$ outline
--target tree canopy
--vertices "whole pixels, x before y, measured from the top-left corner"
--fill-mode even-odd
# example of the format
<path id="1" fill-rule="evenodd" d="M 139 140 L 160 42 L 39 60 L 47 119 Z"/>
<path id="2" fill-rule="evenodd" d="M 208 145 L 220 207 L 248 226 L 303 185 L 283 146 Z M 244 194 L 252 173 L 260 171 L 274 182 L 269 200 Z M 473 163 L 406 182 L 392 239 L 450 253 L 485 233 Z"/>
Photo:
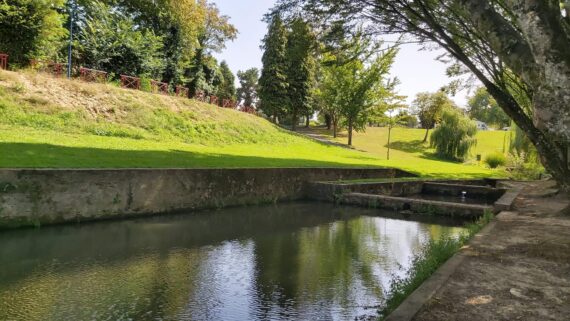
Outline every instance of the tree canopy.
<path id="1" fill-rule="evenodd" d="M 240 86 L 237 90 L 238 99 L 244 107 L 252 108 L 256 105 L 258 98 L 258 86 L 259 70 L 256 68 L 251 68 L 244 71 L 238 71 L 237 75 L 239 80 Z"/>
<path id="2" fill-rule="evenodd" d="M 264 37 L 262 47 L 264 51 L 262 58 L 263 67 L 259 81 L 259 95 L 261 104 L 260 107 L 265 114 L 273 117 L 274 121 L 278 117 L 284 114 L 289 103 L 288 88 L 289 90 L 287 55 L 287 42 L 288 32 L 286 27 L 279 15 L 271 18 L 267 35 Z"/>
<path id="3" fill-rule="evenodd" d="M 496 101 L 487 91 L 484 87 L 479 87 L 469 99 L 468 103 L 469 115 L 473 118 L 478 120 L 495 126 L 501 128 L 508 126 L 511 121 L 510 119 L 499 106 Z"/>
<path id="4" fill-rule="evenodd" d="M 517 1 L 495 0 L 379 0 L 375 1 L 359 0 L 280 0 L 274 11 L 283 13 L 303 11 L 305 16 L 313 18 L 315 22 L 325 25 L 336 19 L 344 24 L 366 23 L 368 34 L 383 35 L 393 33 L 409 35 L 427 46 L 433 44 L 446 50 L 449 56 L 456 62 L 455 72 L 468 72 L 482 83 L 504 111 L 526 134 L 536 147 L 546 168 L 552 173 L 563 189 L 570 190 L 570 126 L 570 31 L 570 17 L 564 0 L 531 0 Z"/>
<path id="5" fill-rule="evenodd" d="M 412 104 L 412 108 L 418 117 L 418 118 L 423 129 L 426 129 L 426 133 L 423 142 L 426 142 L 429 134 L 429 130 L 434 128 L 436 124 L 440 122 L 444 110 L 454 108 L 455 104 L 442 90 L 435 93 L 418 93 Z"/>
<path id="6" fill-rule="evenodd" d="M 12 0 L 0 3 L 0 30 L 2 34 L 0 41 L 0 51 L 10 54 L 10 62 L 23 66 L 28 65 L 32 59 L 64 63 L 67 59 L 67 47 L 70 25 L 73 29 L 73 67 L 80 66 L 103 70 L 118 78 L 120 74 L 149 77 L 176 85 L 189 85 L 193 92 L 200 91 L 215 94 L 218 90 L 217 86 L 223 83 L 220 67 L 211 53 L 222 50 L 227 42 L 236 38 L 237 30 L 229 21 L 229 17 L 222 15 L 214 4 L 206 0 L 66 0 Z"/>

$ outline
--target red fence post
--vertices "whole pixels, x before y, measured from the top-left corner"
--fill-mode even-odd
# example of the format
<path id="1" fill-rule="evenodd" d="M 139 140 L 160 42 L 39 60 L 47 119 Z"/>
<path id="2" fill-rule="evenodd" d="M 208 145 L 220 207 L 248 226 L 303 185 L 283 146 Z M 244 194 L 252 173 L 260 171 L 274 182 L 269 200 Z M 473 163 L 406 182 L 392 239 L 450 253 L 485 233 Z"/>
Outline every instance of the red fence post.
<path id="1" fill-rule="evenodd" d="M 153 93 L 158 93 L 168 95 L 168 84 L 166 83 L 153 80 L 151 80 L 151 89 Z"/>
<path id="2" fill-rule="evenodd" d="M 180 86 L 176 86 L 176 91 L 175 89 L 176 96 L 180 97 L 184 97 L 188 98 L 188 92 L 189 92 L 188 88 Z"/>
<path id="3" fill-rule="evenodd" d="M 0 53 L 0 69 L 7 70 L 8 63 L 8 59 L 9 55 L 8 54 Z"/>
<path id="4" fill-rule="evenodd" d="M 107 72 L 81 67 L 80 70 L 80 79 L 87 82 L 94 82 L 105 83 L 107 79 Z"/>
<path id="5" fill-rule="evenodd" d="M 219 100 L 217 96 L 210 96 L 210 104 L 217 105 L 218 105 L 218 100 Z"/>
<path id="6" fill-rule="evenodd" d="M 54 76 L 58 77 L 63 76 L 64 72 L 64 64 L 55 62 L 50 62 L 48 65 L 49 70 Z"/>
<path id="7" fill-rule="evenodd" d="M 140 78 L 130 76 L 122 75 L 120 76 L 121 82 L 121 88 L 141 90 L 140 89 L 141 85 Z"/>

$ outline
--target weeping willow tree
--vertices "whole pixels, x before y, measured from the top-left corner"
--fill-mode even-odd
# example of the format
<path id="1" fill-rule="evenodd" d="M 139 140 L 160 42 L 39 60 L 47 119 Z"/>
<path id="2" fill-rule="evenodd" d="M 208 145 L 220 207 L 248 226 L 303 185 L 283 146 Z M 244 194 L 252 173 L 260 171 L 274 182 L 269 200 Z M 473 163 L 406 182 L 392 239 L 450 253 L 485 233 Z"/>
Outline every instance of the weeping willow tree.
<path id="1" fill-rule="evenodd" d="M 435 148 L 438 156 L 447 159 L 463 161 L 469 154 L 470 149 L 476 145 L 476 139 L 475 137 L 477 130 L 476 124 L 471 120 L 463 115 L 457 110 L 447 110 L 443 112 L 440 125 L 432 133 L 430 137 L 430 145 Z"/>

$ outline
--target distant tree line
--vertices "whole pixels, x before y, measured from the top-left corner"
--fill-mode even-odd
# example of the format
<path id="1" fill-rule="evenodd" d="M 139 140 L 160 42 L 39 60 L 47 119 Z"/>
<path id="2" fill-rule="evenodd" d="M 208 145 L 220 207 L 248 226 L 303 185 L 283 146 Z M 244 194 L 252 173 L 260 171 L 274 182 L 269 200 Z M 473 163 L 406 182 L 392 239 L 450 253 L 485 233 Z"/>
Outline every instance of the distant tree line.
<path id="1" fill-rule="evenodd" d="M 318 31 L 309 22 L 298 16 L 285 20 L 278 14 L 267 16 L 269 25 L 267 34 L 263 40 L 264 53 L 262 59 L 263 65 L 258 85 L 259 101 L 258 108 L 271 119 L 282 124 L 290 124 L 293 131 L 303 116 L 307 127 L 314 112 L 324 115 L 335 136 L 340 127 L 348 129 L 348 145 L 352 144 L 352 131 L 362 131 L 373 118 L 384 114 L 397 96 L 394 89 L 398 81 L 387 78 L 397 52 L 396 48 L 382 48 L 382 43 L 366 36 L 364 32 L 348 33 L 340 26 L 334 25 Z"/>
<path id="2" fill-rule="evenodd" d="M 224 48 L 226 42 L 236 37 L 238 31 L 229 21 L 228 17 L 221 14 L 215 5 L 205 0 L 49 0 L 8 0 L 0 3 L 0 51 L 10 54 L 10 63 L 24 67 L 29 64 L 31 59 L 66 62 L 68 41 L 71 27 L 73 31 L 73 65 L 107 71 L 115 78 L 122 74 L 151 78 L 172 84 L 189 86 L 192 95 L 199 91 L 224 98 L 234 99 L 236 94 L 234 84 L 235 78 L 225 62 L 218 63 L 212 54 Z"/>

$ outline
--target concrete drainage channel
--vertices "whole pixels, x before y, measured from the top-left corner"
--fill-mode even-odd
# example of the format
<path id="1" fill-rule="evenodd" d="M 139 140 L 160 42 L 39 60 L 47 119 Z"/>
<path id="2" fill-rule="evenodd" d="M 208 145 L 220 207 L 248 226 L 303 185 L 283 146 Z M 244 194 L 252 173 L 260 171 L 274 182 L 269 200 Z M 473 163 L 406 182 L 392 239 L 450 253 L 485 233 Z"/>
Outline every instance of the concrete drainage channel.
<path id="1" fill-rule="evenodd" d="M 316 200 L 335 202 L 341 204 L 353 205 L 372 208 L 379 208 L 392 209 L 396 211 L 461 217 L 469 218 L 482 216 L 486 211 L 497 213 L 503 210 L 508 210 L 519 192 L 517 189 L 511 189 L 500 181 L 492 179 L 485 179 L 481 180 L 427 180 L 376 182 L 317 182 L 312 184 L 310 197 Z"/>

